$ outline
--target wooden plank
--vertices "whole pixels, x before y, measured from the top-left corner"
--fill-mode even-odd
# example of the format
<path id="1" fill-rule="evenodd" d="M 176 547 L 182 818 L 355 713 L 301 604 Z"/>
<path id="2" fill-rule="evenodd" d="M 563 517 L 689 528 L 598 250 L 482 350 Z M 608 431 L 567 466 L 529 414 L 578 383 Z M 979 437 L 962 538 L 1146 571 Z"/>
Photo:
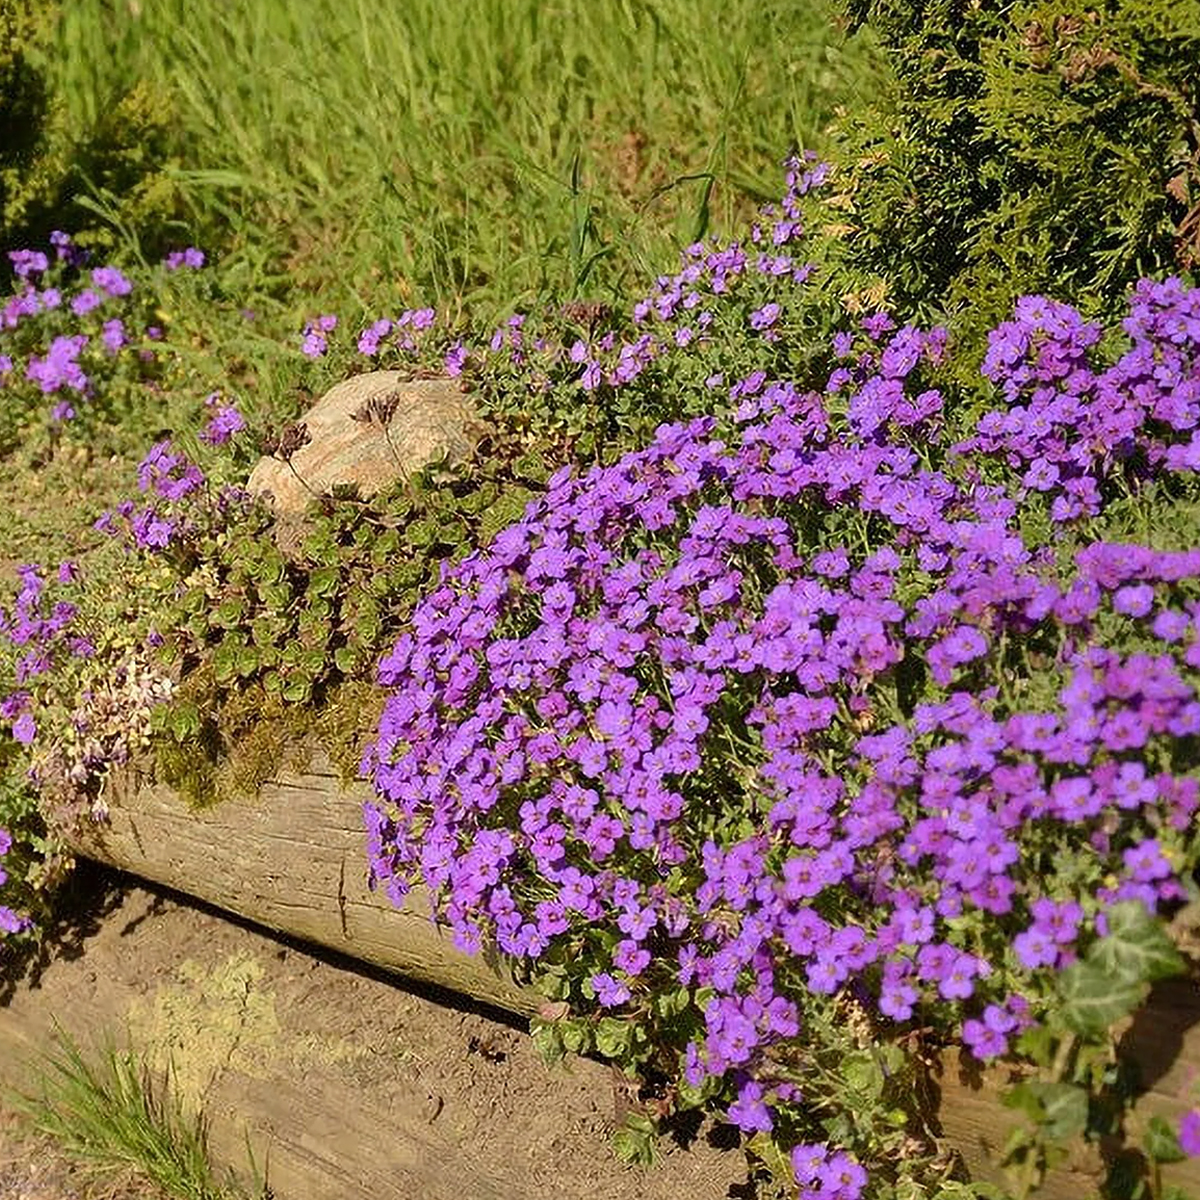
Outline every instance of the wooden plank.
<path id="1" fill-rule="evenodd" d="M 255 798 L 229 801 L 206 811 L 192 812 L 171 790 L 127 780 L 113 790 L 110 821 L 86 832 L 75 841 L 80 853 L 199 898 L 269 928 L 344 953 L 401 975 L 526 1016 L 537 1009 L 537 997 L 517 985 L 498 959 L 466 956 L 428 918 L 428 903 L 418 889 L 402 911 L 367 887 L 361 804 L 373 794 L 364 783 L 342 789 L 331 766 L 318 760 L 303 772 L 282 773 Z M 1200 986 L 1191 979 L 1163 984 L 1123 1038 L 1123 1050 L 1143 1065 L 1147 1093 L 1139 1107 L 1144 1115 L 1130 1124 L 1130 1139 L 1140 1136 L 1140 1121 L 1159 1114 L 1174 1122 L 1196 1102 L 1190 1088 L 1200 1073 Z M 956 1055 L 946 1054 L 937 1081 L 937 1124 L 977 1177 L 1002 1181 L 995 1161 L 1016 1118 L 998 1098 L 1007 1082 L 1004 1070 L 963 1071 Z M 1052 1172 L 1042 1193 L 1048 1200 L 1079 1200 L 1093 1193 L 1106 1165 L 1100 1149 L 1077 1150 L 1062 1169 Z M 1165 1168 L 1165 1179 L 1200 1193 L 1200 1159 Z"/>
<path id="2" fill-rule="evenodd" d="M 104 897 L 99 921 L 86 909 L 81 923 L 62 929 L 64 940 L 44 969 L 7 979 L 0 1007 L 0 1088 L 38 1093 L 36 1064 L 56 1025 L 68 1031 L 90 1062 L 106 1038 L 134 1048 L 146 1063 L 156 1092 L 207 1116 L 213 1163 L 235 1169 L 248 1184 L 246 1139 L 261 1170 L 266 1162 L 275 1200 L 550 1200 L 586 1195 L 591 1200 L 718 1200 L 746 1175 L 741 1155 L 714 1149 L 702 1135 L 688 1151 L 668 1144 L 654 1168 L 632 1170 L 615 1159 L 609 1139 L 616 1112 L 611 1072 L 585 1059 L 564 1068 L 546 1068 L 521 1032 L 408 993 L 377 972 L 365 975 L 283 945 L 269 935 L 150 890 L 135 887 Z"/>
<path id="3" fill-rule="evenodd" d="M 142 785 L 133 777 L 112 780 L 109 820 L 82 831 L 73 842 L 78 853 L 193 896 L 266 927 L 388 969 L 405 978 L 442 987 L 526 1016 L 537 1009 L 537 997 L 516 985 L 496 955 L 471 956 L 456 950 L 449 935 L 430 920 L 428 900 L 418 889 L 398 911 L 383 892 L 368 889 L 362 803 L 374 793 L 361 782 L 342 789 L 330 764 L 317 759 L 304 772 L 281 772 L 279 780 L 265 784 L 259 797 L 234 799 L 201 811 L 190 810 L 176 793 L 162 786 Z"/>
<path id="4" fill-rule="evenodd" d="M 1188 1109 L 1200 1106 L 1200 1097 L 1195 1090 L 1200 1083 L 1200 980 L 1195 975 L 1159 983 L 1145 1005 L 1117 1038 L 1120 1057 L 1138 1065 L 1143 1091 L 1127 1123 L 1124 1139 L 1099 1145 L 1072 1144 L 1064 1166 L 1049 1173 L 1037 1200 L 1083 1200 L 1095 1194 L 1114 1156 L 1122 1150 L 1138 1150 L 1149 1118 L 1160 1115 L 1174 1126 Z M 996 1165 L 1010 1130 L 1018 1126 L 1021 1118 L 1001 1104 L 1000 1097 L 1014 1076 L 1004 1067 L 981 1068 L 956 1051 L 943 1054 L 937 1081 L 937 1119 L 946 1141 L 963 1155 L 973 1178 L 1003 1184 L 1005 1178 Z M 1200 1158 L 1163 1166 L 1163 1182 L 1181 1187 L 1186 1194 L 1200 1196 Z"/>

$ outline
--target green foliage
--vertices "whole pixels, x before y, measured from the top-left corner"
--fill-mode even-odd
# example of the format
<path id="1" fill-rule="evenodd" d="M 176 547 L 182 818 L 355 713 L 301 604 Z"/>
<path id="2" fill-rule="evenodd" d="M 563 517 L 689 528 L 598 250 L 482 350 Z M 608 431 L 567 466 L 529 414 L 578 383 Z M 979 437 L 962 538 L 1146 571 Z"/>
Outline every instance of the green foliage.
<path id="1" fill-rule="evenodd" d="M 169 141 L 173 124 L 168 91 L 135 79 L 92 91 L 86 108 L 73 104 L 56 71 L 70 40 L 58 6 L 45 0 L 4 0 L 0 7 L 0 129 L 6 131 L 0 151 L 0 248 L 43 244 L 53 228 L 73 233 L 81 244 L 110 247 L 122 236 L 153 253 L 181 234 L 184 212 L 179 191 L 171 177 L 173 162 Z"/>
<path id="2" fill-rule="evenodd" d="M 876 104 L 847 118 L 842 128 L 847 261 L 855 268 L 886 279 L 889 303 L 908 313 L 960 312 L 970 317 L 960 335 L 977 345 L 983 331 L 1007 316 L 1016 295 L 1043 292 L 1111 317 L 1138 276 L 1191 269 L 1200 261 L 1200 4 L 1195 0 L 1040 0 L 1013 4 L 992 0 L 844 0 L 852 28 L 866 25 L 880 41 L 894 72 L 893 85 Z"/>
<path id="3" fill-rule="evenodd" d="M 1056 980 L 1057 996 L 1044 1027 L 1027 1031 L 1018 1046 L 1037 1073 L 1008 1089 L 1003 1102 L 1026 1117 L 1028 1123 L 1014 1131 L 1005 1149 L 1017 1200 L 1032 1194 L 1046 1171 L 1064 1158 L 1066 1146 L 1078 1139 L 1119 1138 L 1126 1113 L 1138 1095 L 1134 1080 L 1116 1055 L 1113 1028 L 1142 1004 L 1153 982 L 1186 972 L 1188 966 L 1162 922 L 1135 900 L 1115 904 L 1106 914 L 1107 932 L 1090 944 L 1082 958 L 1059 973 Z M 1157 1181 L 1157 1164 L 1178 1161 L 1178 1142 L 1174 1131 L 1160 1119 L 1149 1120 L 1144 1144 Z M 1125 1158 L 1112 1156 L 1111 1195 L 1129 1194 L 1144 1186 Z M 1156 1181 L 1148 1195 L 1158 1198 L 1163 1192 Z"/>
<path id="4" fill-rule="evenodd" d="M 563 449 L 528 435 L 495 433 L 489 443 L 489 454 L 458 472 L 427 472 L 368 502 L 344 491 L 313 500 L 302 532 L 280 528 L 268 508 L 254 504 L 238 510 L 236 520 L 200 499 L 192 525 L 164 556 L 168 569 L 153 578 L 140 602 L 145 611 L 159 609 L 159 627 L 168 633 L 164 652 L 181 683 L 174 701 L 155 712 L 155 755 L 160 777 L 199 804 L 256 791 L 285 758 L 315 738 L 345 778 L 355 776 L 362 745 L 382 702 L 369 686 L 374 666 L 423 593 L 436 581 L 441 562 L 459 557 L 514 519 L 514 498 L 522 507 Z"/>
<path id="5" fill-rule="evenodd" d="M 171 1078 L 155 1079 L 144 1059 L 130 1047 L 120 1051 L 108 1038 L 96 1054 L 88 1056 L 68 1033 L 56 1027 L 55 1048 L 33 1065 L 34 1093 L 18 1093 L 9 1100 L 34 1130 L 50 1135 L 66 1153 L 109 1178 L 130 1170 L 178 1200 L 244 1200 L 271 1195 L 259 1172 L 247 1138 L 247 1145 L 254 1185 L 249 1191 L 230 1174 L 223 1183 L 209 1162 L 206 1119 L 188 1110 L 170 1088 Z"/>
<path id="6" fill-rule="evenodd" d="M 8 198 L 16 173 L 28 169 L 34 156 L 46 117 L 48 100 L 45 82 L 28 59 L 37 24 L 32 0 L 4 0 L 0 5 L 0 128 L 6 133 L 0 149 L 0 232 L 7 228 Z"/>
<path id="7" fill-rule="evenodd" d="M 838 35 L 822 6 L 748 0 L 640 0 L 615 6 L 571 0 L 550 10 L 539 0 L 432 0 L 379 6 L 322 0 L 299 7 L 284 0 L 230 0 L 199 23 L 186 0 L 147 0 L 136 6 L 81 0 L 69 6 L 57 82 L 84 115 L 139 82 L 177 101 L 172 137 L 164 154 L 201 227 L 232 234 L 231 253 L 250 261 L 267 248 L 276 267 L 285 262 L 290 284 L 341 307 L 352 295 L 379 309 L 419 301 L 452 310 L 465 302 L 481 320 L 544 300 L 613 295 L 671 260 L 672 248 L 733 224 L 774 191 L 776 163 L 790 142 L 819 145 L 835 104 L 873 86 L 876 66 L 867 49 Z"/>

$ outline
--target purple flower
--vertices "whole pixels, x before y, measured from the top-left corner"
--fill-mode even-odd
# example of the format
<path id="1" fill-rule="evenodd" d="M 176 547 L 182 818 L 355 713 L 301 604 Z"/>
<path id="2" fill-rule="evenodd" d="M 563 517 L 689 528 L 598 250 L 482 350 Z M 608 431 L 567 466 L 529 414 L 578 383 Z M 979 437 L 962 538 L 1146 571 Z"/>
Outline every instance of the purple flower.
<path id="1" fill-rule="evenodd" d="M 598 1003 L 607 1008 L 617 1007 L 627 1002 L 630 998 L 631 993 L 626 985 L 607 973 L 598 973 L 591 976 L 591 984 L 594 990 Z"/>
<path id="2" fill-rule="evenodd" d="M 73 298 L 70 305 L 72 313 L 77 316 L 83 316 L 100 305 L 103 299 L 99 293 L 91 289 L 86 289 Z"/>
<path id="3" fill-rule="evenodd" d="M 125 345 L 127 341 L 124 324 L 120 319 L 114 319 L 105 323 L 102 330 L 101 339 L 110 352 L 115 353 Z"/>
<path id="4" fill-rule="evenodd" d="M 15 740 L 25 746 L 31 745 L 37 735 L 37 726 L 31 714 L 24 712 L 12 723 L 12 735 Z"/>
<path id="5" fill-rule="evenodd" d="M 749 319 L 750 327 L 759 332 L 770 329 L 777 321 L 781 312 L 780 304 L 773 302 L 769 303 L 751 313 Z"/>
<path id="6" fill-rule="evenodd" d="M 91 277 L 93 284 L 113 298 L 128 295 L 132 290 L 132 284 L 117 267 L 105 266 L 92 270 Z"/>
<path id="7" fill-rule="evenodd" d="M 0 929 L 12 934 L 17 934 L 30 927 L 30 920 L 20 916 L 7 906 L 0 904 Z"/>
<path id="8" fill-rule="evenodd" d="M 1181 1118 L 1178 1132 L 1179 1144 L 1184 1153 L 1190 1157 L 1200 1157 L 1200 1109 L 1191 1109 Z"/>
<path id="9" fill-rule="evenodd" d="M 21 249 L 13 251 L 8 251 L 8 256 L 13 266 L 14 273 L 20 278 L 25 279 L 32 275 L 39 275 L 47 269 L 49 264 L 47 257 L 43 252 L 27 249 Z"/>
<path id="10" fill-rule="evenodd" d="M 184 268 L 199 269 L 205 265 L 206 259 L 204 252 L 194 247 L 188 247 L 183 250 L 170 252 L 164 260 L 164 265 L 168 271 L 175 271 Z"/>
<path id="11" fill-rule="evenodd" d="M 212 445 L 221 445 L 227 442 L 232 436 L 245 428 L 247 424 L 240 412 L 232 405 L 216 404 L 207 424 L 199 435 L 202 440 Z"/>

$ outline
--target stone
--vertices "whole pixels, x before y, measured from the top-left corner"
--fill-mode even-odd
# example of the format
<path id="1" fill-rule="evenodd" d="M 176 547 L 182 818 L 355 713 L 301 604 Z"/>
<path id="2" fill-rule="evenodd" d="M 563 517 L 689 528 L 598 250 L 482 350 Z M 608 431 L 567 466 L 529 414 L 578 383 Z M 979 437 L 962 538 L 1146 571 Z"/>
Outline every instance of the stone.
<path id="1" fill-rule="evenodd" d="M 247 488 L 255 495 L 269 495 L 279 515 L 301 515 L 314 496 L 328 493 L 336 484 L 356 484 L 359 496 L 366 499 L 431 464 L 442 463 L 452 467 L 469 460 L 484 428 L 473 404 L 460 381 L 449 377 L 417 378 L 395 370 L 362 373 L 334 386 L 298 420 L 306 426 L 310 440 L 291 456 L 291 465 L 274 457 L 262 457 L 250 475 Z"/>

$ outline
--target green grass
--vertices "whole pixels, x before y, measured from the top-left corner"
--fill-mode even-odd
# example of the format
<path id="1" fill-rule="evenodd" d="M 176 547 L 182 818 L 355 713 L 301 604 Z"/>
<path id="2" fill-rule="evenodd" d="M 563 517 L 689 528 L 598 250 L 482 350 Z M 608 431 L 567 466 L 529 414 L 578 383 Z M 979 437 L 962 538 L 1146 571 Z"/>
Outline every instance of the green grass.
<path id="1" fill-rule="evenodd" d="M 178 1200 L 244 1200 L 269 1193 L 250 1158 L 256 1185 L 250 1193 L 232 1180 L 219 1182 L 209 1159 L 204 1118 L 189 1112 L 167 1090 L 165 1081 L 156 1086 L 148 1066 L 131 1050 L 119 1051 L 108 1041 L 92 1063 L 71 1036 L 58 1028 L 55 1035 L 56 1048 L 45 1052 L 43 1061 L 35 1066 L 37 1085 L 34 1095 L 14 1094 L 8 1100 L 35 1131 L 50 1136 L 67 1155 L 95 1169 L 101 1176 L 131 1172 L 148 1180 Z"/>
<path id="2" fill-rule="evenodd" d="M 199 21 L 186 0 L 73 0 L 65 9 L 50 70 L 75 126 L 87 129 L 135 83 L 148 84 L 171 110 L 178 143 L 177 179 L 200 228 L 229 237 L 230 257 L 243 265 L 247 284 L 305 296 L 313 307 L 356 297 L 365 308 L 424 303 L 487 320 L 515 309 L 580 297 L 626 298 L 675 261 L 676 249 L 708 231 L 726 231 L 780 191 L 778 163 L 793 145 L 823 149 L 836 105 L 859 103 L 879 83 L 879 60 L 866 44 L 848 40 L 832 26 L 830 0 L 605 0 L 225 0 Z M 118 198 L 99 195 L 98 206 L 116 212 Z"/>
<path id="3" fill-rule="evenodd" d="M 428 303 L 482 332 L 506 314 L 583 297 L 606 300 L 624 312 L 661 271 L 676 269 L 678 249 L 705 233 L 731 234 L 781 190 L 780 160 L 795 145 L 825 150 L 837 106 L 857 107 L 881 86 L 881 58 L 868 41 L 846 38 L 832 23 L 833 0 L 607 0 L 226 0 L 198 20 L 186 0 L 71 0 L 40 61 L 80 163 L 90 161 L 87 147 L 136 93 L 138 112 L 157 105 L 168 132 L 164 169 L 185 204 L 164 201 L 163 213 L 189 213 L 168 235 L 218 252 L 193 295 L 167 297 L 174 353 L 187 356 L 185 397 L 173 391 L 114 432 L 82 472 L 74 459 L 6 471 L 0 505 L 14 515 L 9 559 L 59 558 L 91 540 L 86 530 L 101 508 L 129 490 L 133 462 L 196 396 L 229 386 L 257 412 L 291 414 L 296 383 L 316 384 L 295 352 L 300 324 L 319 311 L 337 312 L 349 323 Z M 107 222 L 126 259 L 153 255 L 164 229 L 154 227 L 152 201 L 130 206 L 94 180 L 82 204 Z M 42 475 L 69 475 L 68 504 L 43 505 Z M 243 306 L 259 314 L 250 325 L 238 315 Z"/>

